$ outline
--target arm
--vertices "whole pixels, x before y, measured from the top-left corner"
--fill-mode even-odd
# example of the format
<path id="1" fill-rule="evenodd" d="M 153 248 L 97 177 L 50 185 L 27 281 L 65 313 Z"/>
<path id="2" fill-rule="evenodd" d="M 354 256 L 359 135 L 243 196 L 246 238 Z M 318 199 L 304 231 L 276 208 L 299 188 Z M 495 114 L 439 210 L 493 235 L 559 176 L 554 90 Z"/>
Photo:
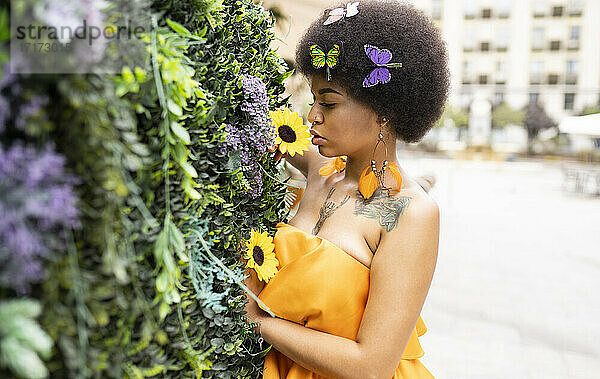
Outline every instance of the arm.
<path id="1" fill-rule="evenodd" d="M 305 368 L 322 376 L 337 378 L 390 378 L 401 360 L 401 356 L 418 318 L 430 285 L 437 257 L 439 226 L 439 212 L 436 204 L 431 200 L 424 200 L 419 204 L 412 204 L 404 213 L 396 228 L 383 236 L 372 262 L 369 295 L 356 341 L 317 331 L 280 318 L 272 318 L 262 310 L 259 317 L 262 321 L 262 337 L 282 353 Z"/>
<path id="2" fill-rule="evenodd" d="M 363 346 L 368 361 L 379 363 L 373 366 L 372 378 L 391 378 L 399 363 L 403 352 L 419 316 L 431 283 L 437 259 L 439 236 L 439 207 L 430 197 L 419 200 L 412 199 L 395 229 L 388 233 L 384 233 L 371 264 L 370 287 L 369 295 L 356 340 Z"/>

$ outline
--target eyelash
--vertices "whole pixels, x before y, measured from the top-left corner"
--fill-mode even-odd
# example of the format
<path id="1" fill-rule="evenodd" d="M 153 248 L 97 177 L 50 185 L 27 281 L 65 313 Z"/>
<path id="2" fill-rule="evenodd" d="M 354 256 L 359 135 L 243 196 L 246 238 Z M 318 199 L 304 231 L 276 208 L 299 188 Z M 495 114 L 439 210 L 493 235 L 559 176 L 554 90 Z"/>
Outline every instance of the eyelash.
<path id="1" fill-rule="evenodd" d="M 327 103 L 318 103 L 322 106 L 330 108 L 334 106 L 336 104 L 334 103 L 331 104 Z M 310 106 L 312 106 L 315 104 L 313 103 L 315 102 L 307 104 Z"/>

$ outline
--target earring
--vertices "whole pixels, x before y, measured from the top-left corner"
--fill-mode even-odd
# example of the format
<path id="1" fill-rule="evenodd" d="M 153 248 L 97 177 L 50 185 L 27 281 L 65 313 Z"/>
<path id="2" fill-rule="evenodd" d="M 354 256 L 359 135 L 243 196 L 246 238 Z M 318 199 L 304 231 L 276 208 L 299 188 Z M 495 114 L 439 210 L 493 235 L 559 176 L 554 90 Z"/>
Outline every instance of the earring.
<path id="1" fill-rule="evenodd" d="M 365 199 L 369 199 L 379 186 L 389 197 L 391 188 L 384 185 L 384 175 L 387 168 L 391 172 L 397 183 L 400 190 L 402 182 L 402 177 L 398 168 L 394 163 L 389 164 L 387 160 L 388 151 L 387 146 L 383 137 L 383 129 L 382 122 L 387 122 L 387 118 L 383 117 L 379 122 L 379 126 L 380 128 L 377 141 L 373 150 L 372 157 L 370 164 L 361 174 L 359 181 L 359 190 L 361 194 Z M 383 143 L 385 150 L 385 157 L 380 170 L 377 171 L 375 157 L 376 148 L 381 143 Z"/>

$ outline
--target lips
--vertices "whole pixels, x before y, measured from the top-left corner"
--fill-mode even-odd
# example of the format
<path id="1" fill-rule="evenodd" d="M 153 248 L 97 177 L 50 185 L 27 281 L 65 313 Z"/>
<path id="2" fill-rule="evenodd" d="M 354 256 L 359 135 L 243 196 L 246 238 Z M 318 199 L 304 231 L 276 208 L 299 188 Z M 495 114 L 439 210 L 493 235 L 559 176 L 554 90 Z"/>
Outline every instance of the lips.
<path id="1" fill-rule="evenodd" d="M 319 137 L 323 139 L 327 139 L 325 138 L 320 135 L 315 131 L 312 129 L 309 130 L 310 134 L 315 135 L 313 136 Z"/>

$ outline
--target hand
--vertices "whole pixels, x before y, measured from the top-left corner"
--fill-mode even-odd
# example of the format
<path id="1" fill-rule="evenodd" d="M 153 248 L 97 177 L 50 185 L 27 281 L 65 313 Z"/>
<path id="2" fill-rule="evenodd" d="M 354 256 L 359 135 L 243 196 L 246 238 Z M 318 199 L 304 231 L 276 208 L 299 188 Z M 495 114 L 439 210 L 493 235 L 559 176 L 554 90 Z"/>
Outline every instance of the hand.
<path id="1" fill-rule="evenodd" d="M 250 319 L 250 321 L 254 323 L 259 322 L 266 313 L 259 307 L 256 301 L 246 292 L 244 292 L 247 300 L 247 304 L 245 306 L 244 311 L 246 311 L 246 317 Z M 248 288 L 252 293 L 258 296 L 264 287 L 264 282 L 260 281 L 256 273 L 253 269 L 248 268 L 246 272 L 249 276 L 243 282 Z M 255 333 L 259 333 L 259 325 L 254 328 Z"/>
<path id="2" fill-rule="evenodd" d="M 260 312 L 265 312 L 259 308 L 257 302 L 246 293 L 246 297 L 248 301 L 244 308 L 245 313 L 246 311 L 245 317 L 249 318 L 250 322 L 256 323 L 261 321 L 263 314 Z M 259 328 L 257 325 L 254 330 L 258 333 L 259 332 Z"/>
<path id="3" fill-rule="evenodd" d="M 279 150 L 278 146 L 274 146 L 274 147 L 268 149 L 268 151 L 272 152 L 276 152 L 274 158 L 274 162 L 278 162 L 283 156 L 284 154 Z"/>

